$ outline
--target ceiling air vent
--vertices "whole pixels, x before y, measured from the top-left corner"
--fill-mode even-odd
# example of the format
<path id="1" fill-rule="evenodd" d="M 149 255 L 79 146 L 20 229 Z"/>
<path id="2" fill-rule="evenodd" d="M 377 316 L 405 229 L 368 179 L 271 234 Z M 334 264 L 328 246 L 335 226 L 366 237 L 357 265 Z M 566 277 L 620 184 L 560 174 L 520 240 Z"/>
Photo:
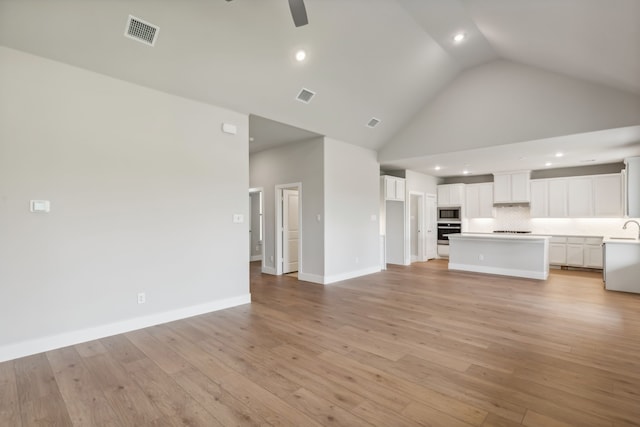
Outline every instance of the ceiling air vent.
<path id="1" fill-rule="evenodd" d="M 304 103 L 308 104 L 312 99 L 315 95 L 315 92 L 311 91 L 307 89 L 303 88 L 297 96 L 296 99 Z"/>
<path id="2" fill-rule="evenodd" d="M 381 121 L 381 120 L 374 117 L 372 117 L 367 124 L 367 127 L 371 128 L 375 128 Z"/>
<path id="3" fill-rule="evenodd" d="M 159 27 L 131 15 L 129 15 L 124 35 L 127 37 L 153 47 L 159 32 Z"/>

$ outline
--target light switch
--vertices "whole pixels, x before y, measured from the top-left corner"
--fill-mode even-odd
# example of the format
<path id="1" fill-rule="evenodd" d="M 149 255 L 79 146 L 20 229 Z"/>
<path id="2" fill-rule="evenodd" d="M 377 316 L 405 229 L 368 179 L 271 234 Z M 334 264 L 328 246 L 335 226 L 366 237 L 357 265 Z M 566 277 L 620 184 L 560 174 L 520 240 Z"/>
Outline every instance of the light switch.
<path id="1" fill-rule="evenodd" d="M 47 200 L 31 200 L 30 203 L 30 208 L 31 212 L 40 213 L 46 213 L 50 212 L 50 202 Z"/>
<path id="2" fill-rule="evenodd" d="M 377 216 L 374 214 L 371 215 L 371 220 L 372 222 L 377 220 Z"/>
<path id="3" fill-rule="evenodd" d="M 319 214 L 317 214 L 316 218 L 317 222 L 320 222 L 321 220 L 321 215 Z"/>
<path id="4" fill-rule="evenodd" d="M 234 135 L 237 134 L 237 126 L 227 123 L 223 123 L 222 127 L 222 131 L 225 133 Z"/>
<path id="5" fill-rule="evenodd" d="M 233 223 L 243 223 L 244 221 L 244 216 L 241 214 L 234 214 L 233 217 Z"/>

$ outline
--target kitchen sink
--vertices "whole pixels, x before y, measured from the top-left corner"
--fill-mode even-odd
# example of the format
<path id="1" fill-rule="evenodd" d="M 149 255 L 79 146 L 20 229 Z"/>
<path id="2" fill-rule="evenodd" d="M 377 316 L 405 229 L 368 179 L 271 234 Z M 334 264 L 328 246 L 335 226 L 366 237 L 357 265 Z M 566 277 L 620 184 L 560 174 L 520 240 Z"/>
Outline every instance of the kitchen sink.
<path id="1" fill-rule="evenodd" d="M 609 237 L 610 240 L 628 240 L 633 241 L 637 240 L 637 238 L 627 237 Z"/>

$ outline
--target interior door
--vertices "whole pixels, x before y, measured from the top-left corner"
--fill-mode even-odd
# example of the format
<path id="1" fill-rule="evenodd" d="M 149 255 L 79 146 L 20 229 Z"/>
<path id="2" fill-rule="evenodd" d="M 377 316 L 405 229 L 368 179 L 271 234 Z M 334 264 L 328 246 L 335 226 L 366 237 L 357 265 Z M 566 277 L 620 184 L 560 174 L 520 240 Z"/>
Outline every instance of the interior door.
<path id="1" fill-rule="evenodd" d="M 419 248 L 421 243 L 420 240 L 420 226 L 419 203 L 420 200 L 419 196 L 415 194 L 410 194 L 410 227 L 411 263 L 419 260 L 420 252 Z"/>
<path id="2" fill-rule="evenodd" d="M 299 190 L 283 189 L 283 228 L 283 274 L 298 271 L 298 258 L 299 236 Z"/>
<path id="3" fill-rule="evenodd" d="M 426 259 L 434 259 L 437 255 L 437 204 L 435 195 L 426 195 L 426 216 L 425 220 L 426 242 Z"/>

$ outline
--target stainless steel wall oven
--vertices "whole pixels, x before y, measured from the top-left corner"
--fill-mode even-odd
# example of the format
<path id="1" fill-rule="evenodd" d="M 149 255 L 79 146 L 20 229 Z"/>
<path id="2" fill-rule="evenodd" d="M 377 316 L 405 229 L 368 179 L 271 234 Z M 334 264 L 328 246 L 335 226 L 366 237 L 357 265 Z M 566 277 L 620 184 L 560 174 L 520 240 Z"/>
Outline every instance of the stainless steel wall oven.
<path id="1" fill-rule="evenodd" d="M 437 244 L 442 245 L 449 245 L 448 234 L 462 233 L 461 232 L 462 227 L 460 222 L 438 222 L 437 227 L 437 233 L 438 231 L 437 240 Z"/>

